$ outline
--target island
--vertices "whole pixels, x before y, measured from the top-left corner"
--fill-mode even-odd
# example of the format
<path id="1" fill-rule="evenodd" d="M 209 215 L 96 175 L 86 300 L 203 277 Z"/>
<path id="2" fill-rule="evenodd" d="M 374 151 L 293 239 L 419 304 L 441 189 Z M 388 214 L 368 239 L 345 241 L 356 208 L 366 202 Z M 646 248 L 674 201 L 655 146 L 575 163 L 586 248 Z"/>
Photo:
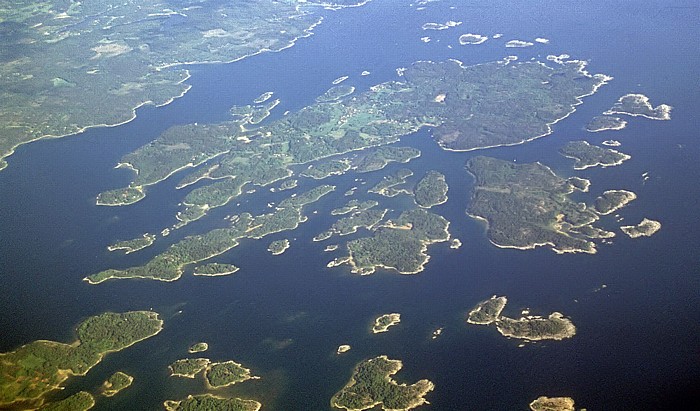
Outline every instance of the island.
<path id="1" fill-rule="evenodd" d="M 208 386 L 212 388 L 221 388 L 252 379 L 259 379 L 260 377 L 251 375 L 251 371 L 240 364 L 233 361 L 225 361 L 227 362 L 210 363 L 206 369 L 205 376 Z"/>
<path id="2" fill-rule="evenodd" d="M 586 130 L 590 132 L 599 132 L 609 130 L 620 130 L 625 128 L 627 124 L 627 121 L 620 118 L 621 117 L 607 116 L 597 116 L 593 117 L 591 121 L 586 125 Z"/>
<path id="3" fill-rule="evenodd" d="M 192 354 L 194 353 L 198 353 L 207 351 L 209 347 L 207 343 L 205 342 L 199 342 L 192 345 L 188 348 L 188 353 Z"/>
<path id="4" fill-rule="evenodd" d="M 638 238 L 644 236 L 649 237 L 656 233 L 661 227 L 661 223 L 660 222 L 644 218 L 639 224 L 630 226 L 622 226 L 621 230 L 631 238 Z"/>
<path id="5" fill-rule="evenodd" d="M 165 281 L 175 281 L 181 277 L 186 265 L 203 261 L 221 254 L 237 246 L 242 238 L 260 239 L 268 235 L 284 231 L 295 229 L 306 220 L 301 211 L 304 206 L 317 201 L 322 197 L 333 191 L 336 187 L 328 185 L 320 185 L 308 191 L 296 194 L 280 202 L 276 209 L 273 213 L 254 216 L 248 213 L 230 217 L 230 227 L 215 229 L 204 234 L 191 236 L 185 238 L 179 242 L 172 245 L 164 252 L 158 255 L 144 265 L 130 268 L 123 270 L 111 269 L 87 276 L 84 280 L 91 284 L 97 284 L 111 279 L 144 278 Z"/>
<path id="6" fill-rule="evenodd" d="M 487 36 L 480 35 L 478 34 L 468 33 L 460 36 L 458 40 L 461 45 L 476 45 L 481 44 L 488 40 Z"/>
<path id="7" fill-rule="evenodd" d="M 95 400 L 92 394 L 84 391 L 81 391 L 62 400 L 46 404 L 38 409 L 41 411 L 87 411 L 94 407 L 95 403 Z"/>
<path id="8" fill-rule="evenodd" d="M 504 296 L 497 297 L 499 296 L 494 295 L 489 299 L 479 303 L 469 312 L 467 322 L 472 324 L 487 325 L 497 321 L 501 317 L 501 313 L 507 303 L 507 298 Z"/>
<path id="9" fill-rule="evenodd" d="M 629 155 L 620 152 L 612 149 L 604 148 L 592 145 L 585 141 L 570 141 L 559 151 L 564 157 L 575 159 L 574 170 L 581 170 L 597 166 L 605 167 L 616 166 L 631 158 Z"/>
<path id="10" fill-rule="evenodd" d="M 11 8 L 0 9 L 0 21 L 12 30 L 3 36 L 4 46 L 9 54 L 0 63 L 0 168 L 7 166 L 3 158 L 9 156 L 17 146 L 40 139 L 71 135 L 95 126 L 115 126 L 132 120 L 138 107 L 148 104 L 163 106 L 185 94 L 191 88 L 186 82 L 190 75 L 187 66 L 193 64 L 231 62 L 264 52 L 277 52 L 292 46 L 301 38 L 311 36 L 313 28 L 323 21 L 324 7 L 334 9 L 365 4 L 362 0 L 283 2 L 268 0 L 256 1 L 254 8 L 238 2 L 224 4 L 216 0 L 167 4 L 126 0 L 117 4 L 109 2 L 74 2 L 38 3 L 33 0 L 18 0 Z M 124 205 L 136 199 L 124 199 Z M 262 102 L 264 95 L 255 100 Z"/>
<path id="11" fill-rule="evenodd" d="M 133 377 L 125 373 L 120 371 L 115 373 L 106 380 L 103 384 L 101 388 L 102 395 L 107 397 L 111 397 L 117 394 L 121 391 L 129 387 L 133 382 Z"/>
<path id="12" fill-rule="evenodd" d="M 156 236 L 152 234 L 146 233 L 140 237 L 130 240 L 120 241 L 113 244 L 107 247 L 109 251 L 124 250 L 126 255 L 140 250 L 150 246 L 155 242 Z"/>
<path id="13" fill-rule="evenodd" d="M 457 238 L 453 238 L 450 242 L 450 248 L 453 249 L 459 249 L 462 245 L 462 241 Z"/>
<path id="14" fill-rule="evenodd" d="M 389 314 L 384 314 L 375 319 L 374 324 L 371 331 L 375 334 L 380 333 L 387 332 L 389 328 L 395 325 L 400 323 L 400 313 L 393 313 Z"/>
<path id="15" fill-rule="evenodd" d="M 662 104 L 656 107 L 652 106 L 648 97 L 642 94 L 628 94 L 619 98 L 619 100 L 607 111 L 602 114 L 607 115 L 620 114 L 632 116 L 639 116 L 655 120 L 670 120 L 670 115 L 672 107 L 666 104 Z"/>
<path id="16" fill-rule="evenodd" d="M 503 296 L 499 297 L 494 295 L 490 299 L 480 302 L 469 312 L 467 322 L 472 324 L 485 325 L 493 324 L 503 336 L 531 341 L 546 340 L 560 340 L 573 337 L 576 333 L 576 328 L 570 319 L 564 317 L 561 313 L 555 312 L 551 314 L 546 318 L 538 316 L 528 315 L 516 320 L 501 314 L 507 302 L 507 298 Z M 529 309 L 522 312 L 529 314 Z"/>
<path id="17" fill-rule="evenodd" d="M 337 354 L 339 355 L 349 351 L 351 348 L 351 346 L 346 344 L 342 344 L 344 345 L 340 345 L 337 349 Z"/>
<path id="18" fill-rule="evenodd" d="M 620 209 L 636 198 L 636 194 L 630 191 L 624 190 L 609 190 L 604 192 L 602 196 L 597 197 L 595 201 L 595 211 L 602 215 L 608 215 Z"/>
<path id="19" fill-rule="evenodd" d="M 268 247 L 268 251 L 273 255 L 279 255 L 283 253 L 290 247 L 290 243 L 288 239 L 283 239 L 281 240 L 276 240 L 271 242 Z"/>
<path id="20" fill-rule="evenodd" d="M 498 330 L 503 336 L 532 341 L 543 340 L 560 340 L 573 337 L 576 332 L 576 328 L 572 322 L 560 313 L 554 312 L 547 317 L 531 316 L 523 317 L 517 320 L 506 317 L 502 317 L 495 323 Z"/>
<path id="21" fill-rule="evenodd" d="M 591 225 L 600 218 L 597 213 L 589 209 L 585 204 L 575 202 L 568 197 L 581 181 L 563 179 L 555 174 L 547 167 L 539 163 L 521 164 L 493 158 L 479 156 L 468 160 L 466 168 L 475 177 L 475 186 L 466 214 L 487 222 L 486 230 L 490 241 L 498 247 L 524 250 L 546 245 L 558 253 L 596 253 L 596 246 L 586 234 L 591 231 L 599 232 Z"/>
<path id="22" fill-rule="evenodd" d="M 233 264 L 217 263 L 209 263 L 207 264 L 199 265 L 194 268 L 193 275 L 198 276 L 208 276 L 206 277 L 224 276 L 229 275 L 235 273 L 241 269 Z"/>
<path id="23" fill-rule="evenodd" d="M 505 47 L 510 48 L 520 48 L 529 47 L 534 45 L 534 43 L 526 41 L 520 40 L 510 40 L 505 43 Z"/>
<path id="24" fill-rule="evenodd" d="M 109 312 L 88 318 L 78 325 L 76 330 L 77 340 L 71 344 L 40 340 L 25 345 L 11 352 L 0 354 L 0 406 L 10 405 L 19 402 L 31 402 L 41 405 L 45 394 L 52 390 L 61 388 L 66 379 L 73 375 L 83 376 L 109 353 L 120 351 L 136 343 L 156 335 L 162 330 L 163 322 L 155 312 L 147 311 L 131 311 L 133 312 L 115 313 Z"/>
<path id="25" fill-rule="evenodd" d="M 359 228 L 363 228 L 370 230 L 382 221 L 388 210 L 386 209 L 360 209 L 347 216 L 340 219 L 333 224 L 329 230 L 318 235 L 315 239 L 324 240 L 329 238 L 336 234 L 342 236 L 356 233 Z"/>
<path id="26" fill-rule="evenodd" d="M 169 365 L 170 376 L 176 377 L 193 378 L 198 374 L 204 370 L 210 365 L 211 361 L 206 358 L 194 358 L 192 359 L 180 359 Z"/>
<path id="27" fill-rule="evenodd" d="M 406 168 L 400 168 L 393 173 L 384 177 L 384 178 L 373 187 L 368 190 L 368 192 L 378 194 L 387 197 L 394 197 L 402 193 L 412 195 L 413 191 L 403 188 L 397 188 L 395 187 L 406 183 L 407 178 L 413 175 L 412 171 Z"/>
<path id="28" fill-rule="evenodd" d="M 529 405 L 531 411 L 575 411 L 575 403 L 573 399 L 569 397 L 550 397 L 542 396 L 534 400 Z"/>
<path id="29" fill-rule="evenodd" d="M 294 179 L 288 179 L 290 180 L 286 180 L 279 185 L 276 190 L 273 188 L 270 189 L 273 191 L 284 191 L 296 188 L 298 185 L 298 180 Z"/>
<path id="30" fill-rule="evenodd" d="M 379 204 L 377 201 L 373 200 L 360 201 L 355 199 L 351 200 L 345 205 L 341 207 L 331 210 L 331 215 L 342 215 L 350 213 L 356 211 L 364 211 L 374 207 Z"/>
<path id="31" fill-rule="evenodd" d="M 377 227 L 373 232 L 371 237 L 358 238 L 347 243 L 348 255 L 335 260 L 330 266 L 349 264 L 352 272 L 362 275 L 368 275 L 374 273 L 377 268 L 382 268 L 395 270 L 401 274 L 415 274 L 421 272 L 428 261 L 427 249 L 428 245 L 449 240 L 449 222 L 441 216 L 426 211 L 422 209 L 412 209 L 404 212 L 394 221 L 389 221 Z"/>
<path id="32" fill-rule="evenodd" d="M 386 147 L 381 147 L 371 150 L 364 154 L 360 152 L 353 162 L 353 169 L 359 173 L 364 173 L 381 170 L 392 162 L 406 163 L 416 158 L 420 157 L 421 153 L 419 150 L 411 147 L 388 146 Z"/>
<path id="33" fill-rule="evenodd" d="M 448 187 L 444 175 L 434 170 L 431 170 L 417 183 L 414 189 L 414 198 L 416 203 L 423 208 L 429 208 L 447 202 L 448 197 L 447 196 Z"/>
<path id="34" fill-rule="evenodd" d="M 378 406 L 387 411 L 407 411 L 429 402 L 424 397 L 434 389 L 434 384 L 428 380 L 420 380 L 410 385 L 397 383 L 392 377 L 402 369 L 402 361 L 390 359 L 386 356 L 379 356 L 362 362 L 356 366 L 348 383 L 331 398 L 331 407 L 353 411 L 359 411 L 371 409 Z"/>
<path id="35" fill-rule="evenodd" d="M 167 411 L 256 411 L 260 411 L 262 404 L 256 401 L 237 398 L 225 398 L 208 394 L 201 395 L 189 395 L 186 399 L 177 401 L 175 400 L 168 400 L 164 402 L 164 406 Z"/>

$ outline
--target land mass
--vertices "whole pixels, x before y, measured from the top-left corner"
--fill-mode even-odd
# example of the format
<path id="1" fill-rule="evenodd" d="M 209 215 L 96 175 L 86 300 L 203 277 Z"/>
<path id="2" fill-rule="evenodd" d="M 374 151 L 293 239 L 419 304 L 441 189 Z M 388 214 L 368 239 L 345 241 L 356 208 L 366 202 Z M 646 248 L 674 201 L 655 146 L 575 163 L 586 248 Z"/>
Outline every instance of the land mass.
<path id="1" fill-rule="evenodd" d="M 628 122 L 618 117 L 610 116 L 596 116 L 586 125 L 586 130 L 590 132 L 599 132 L 607 130 L 620 130 L 625 128 Z"/>
<path id="2" fill-rule="evenodd" d="M 384 314 L 375 319 L 374 324 L 371 331 L 375 334 L 380 333 L 387 332 L 389 328 L 395 325 L 400 323 L 400 313 L 393 313 L 389 314 Z"/>
<path id="3" fill-rule="evenodd" d="M 101 387 L 101 391 L 103 395 L 107 397 L 111 397 L 117 394 L 121 391 L 129 387 L 133 382 L 133 377 L 127 374 L 120 371 L 115 373 L 106 380 Z"/>
<path id="4" fill-rule="evenodd" d="M 576 160 L 574 166 L 574 170 L 581 170 L 592 167 L 599 166 L 604 167 L 616 166 L 631 158 L 629 155 L 620 152 L 612 149 L 604 148 L 592 145 L 585 141 L 570 141 L 559 152 L 566 157 Z"/>
<path id="5" fill-rule="evenodd" d="M 95 400 L 93 395 L 85 391 L 81 391 L 62 400 L 46 404 L 39 409 L 41 411 L 86 411 L 92 408 L 95 404 Z"/>
<path id="6" fill-rule="evenodd" d="M 448 196 L 447 198 L 448 187 L 444 175 L 434 170 L 431 170 L 417 183 L 414 189 L 414 198 L 419 207 L 428 208 L 447 202 Z"/>
<path id="7" fill-rule="evenodd" d="M 491 243 L 504 248 L 530 249 L 540 246 L 547 245 L 558 253 L 579 252 L 596 253 L 596 245 L 589 239 L 607 235 L 605 231 L 591 225 L 600 217 L 583 203 L 574 202 L 568 196 L 576 187 L 580 188 L 580 181 L 566 180 L 553 173 L 551 169 L 539 163 L 520 164 L 487 157 L 476 157 L 469 160 L 466 167 L 476 180 L 471 202 L 466 211 L 472 217 L 487 221 L 487 233 Z"/>
<path id="8" fill-rule="evenodd" d="M 237 398 L 225 398 L 216 396 L 209 394 L 191 395 L 183 400 L 168 400 L 164 402 L 164 406 L 167 411 L 260 411 L 262 404 L 256 401 Z"/>
<path id="9" fill-rule="evenodd" d="M 652 106 L 648 97 L 642 94 L 628 94 L 621 97 L 611 108 L 611 109 L 603 113 L 605 115 L 620 114 L 632 116 L 639 116 L 655 120 L 670 120 L 670 115 L 672 107 L 666 104 L 662 104 L 656 107 Z"/>
<path id="10" fill-rule="evenodd" d="M 530 410 L 535 411 L 575 411 L 575 403 L 573 399 L 569 397 L 551 397 L 541 396 L 529 404 Z"/>
<path id="11" fill-rule="evenodd" d="M 337 393 L 331 398 L 331 406 L 350 411 L 360 411 L 374 408 L 378 406 L 387 411 L 406 411 L 428 403 L 424 396 L 434 389 L 434 384 L 427 380 L 420 380 L 412 385 L 399 384 L 391 378 L 402 368 L 402 361 L 390 359 L 386 356 L 380 356 L 366 360 L 357 365 L 349 382 Z"/>
<path id="12" fill-rule="evenodd" d="M 622 226 L 621 230 L 631 238 L 638 238 L 644 236 L 650 237 L 654 234 L 662 227 L 660 222 L 644 218 L 639 224 L 630 226 Z"/>
<path id="13" fill-rule="evenodd" d="M 14 351 L 0 354 L 0 406 L 7 405 L 22 401 L 35 400 L 40 404 L 44 395 L 52 390 L 60 388 L 65 380 L 74 375 L 83 376 L 108 353 L 120 351 L 138 342 L 158 334 L 162 330 L 163 322 L 154 311 L 134 311 L 122 313 L 106 313 L 86 319 L 76 328 L 77 340 L 71 344 L 40 340 L 25 345 Z"/>

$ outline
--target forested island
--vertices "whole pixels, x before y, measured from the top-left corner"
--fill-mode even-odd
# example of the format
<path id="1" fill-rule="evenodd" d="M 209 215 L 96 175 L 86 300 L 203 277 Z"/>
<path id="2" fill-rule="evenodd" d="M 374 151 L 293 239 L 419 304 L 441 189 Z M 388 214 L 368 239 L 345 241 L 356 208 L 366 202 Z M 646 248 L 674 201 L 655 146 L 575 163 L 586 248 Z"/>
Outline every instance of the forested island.
<path id="1" fill-rule="evenodd" d="M 85 391 L 81 391 L 62 400 L 45 404 L 45 405 L 38 409 L 41 411 L 86 411 L 92 408 L 95 404 L 95 400 L 93 395 Z"/>
<path id="2" fill-rule="evenodd" d="M 609 190 L 605 192 L 595 200 L 595 211 L 602 215 L 610 214 L 620 209 L 636 198 L 636 194 L 626 190 Z"/>
<path id="3" fill-rule="evenodd" d="M 193 272 L 193 275 L 198 276 L 205 276 L 209 277 L 222 276 L 229 275 L 235 273 L 241 269 L 233 264 L 217 263 L 209 263 L 205 264 L 196 266 Z"/>
<path id="4" fill-rule="evenodd" d="M 586 125 L 586 130 L 590 132 L 599 132 L 607 130 L 620 130 L 625 128 L 628 122 L 618 117 L 610 116 L 596 116 Z"/>
<path id="5" fill-rule="evenodd" d="M 447 197 L 448 187 L 444 175 L 434 170 L 430 170 L 417 184 L 414 190 L 415 201 L 420 207 L 427 208 L 447 202 Z"/>
<path id="6" fill-rule="evenodd" d="M 290 243 L 288 239 L 283 239 L 281 240 L 276 240 L 270 243 L 268 247 L 268 251 L 273 255 L 279 255 L 283 253 L 290 247 Z"/>
<path id="7" fill-rule="evenodd" d="M 592 145 L 585 141 L 570 141 L 559 152 L 566 157 L 576 160 L 574 166 L 574 170 L 582 170 L 591 167 L 599 166 L 604 167 L 616 166 L 631 158 L 629 155 L 620 152 L 612 149 L 604 148 Z"/>
<path id="8" fill-rule="evenodd" d="M 357 365 L 349 382 L 337 393 L 331 398 L 331 406 L 350 411 L 358 411 L 371 409 L 378 406 L 387 411 L 407 411 L 427 403 L 425 395 L 434 389 L 434 384 L 427 380 L 420 380 L 411 385 L 399 384 L 392 378 L 402 367 L 402 361 L 390 359 L 386 356 L 381 356 L 366 360 Z"/>
<path id="9" fill-rule="evenodd" d="M 76 329 L 77 340 L 71 344 L 40 340 L 25 345 L 14 351 L 0 354 L 0 406 L 8 405 L 18 402 L 31 402 L 40 405 L 45 394 L 52 390 L 60 388 L 66 379 L 73 375 L 83 376 L 108 353 L 120 351 L 138 342 L 158 334 L 162 330 L 163 322 L 155 312 L 147 311 L 133 311 L 122 313 L 106 313 L 86 319 Z"/>
<path id="10" fill-rule="evenodd" d="M 144 265 L 122 270 L 111 269 L 88 276 L 84 279 L 91 284 L 97 284 L 109 279 L 138 278 L 144 278 L 165 281 L 174 281 L 180 278 L 186 265 L 205 260 L 223 253 L 238 245 L 240 240 L 244 238 L 259 239 L 271 234 L 297 228 L 299 224 L 306 220 L 301 211 L 304 206 L 314 202 L 334 190 L 335 186 L 321 185 L 298 195 L 290 197 L 281 202 L 273 213 L 256 216 L 246 213 L 231 218 L 231 223 L 229 227 L 216 229 L 201 235 L 190 236 L 171 246 L 164 252 L 158 255 Z"/>
<path id="11" fill-rule="evenodd" d="M 236 398 L 225 398 L 208 394 L 201 395 L 191 395 L 182 400 L 169 400 L 164 402 L 164 406 L 167 411 L 259 411 L 262 405 L 258 401 Z"/>
<path id="12" fill-rule="evenodd" d="M 489 299 L 479 303 L 469 312 L 467 322 L 472 324 L 487 325 L 494 324 L 499 332 L 504 336 L 532 341 L 543 340 L 559 340 L 574 337 L 576 330 L 574 324 L 560 313 L 554 312 L 546 318 L 529 315 L 516 320 L 501 314 L 507 302 L 507 298 L 503 296 L 499 297 L 494 296 Z"/>
<path id="13" fill-rule="evenodd" d="M 581 188 L 579 180 L 563 179 L 555 174 L 547 167 L 539 163 L 520 164 L 487 157 L 474 157 L 467 162 L 467 170 L 475 177 L 475 186 L 467 212 L 470 216 L 487 221 L 487 233 L 491 242 L 500 247 L 522 249 L 529 249 L 548 244 L 557 253 L 575 252 L 596 253 L 596 245 L 589 239 L 607 237 L 607 232 L 591 225 L 600 217 L 583 203 L 574 202 L 568 195 L 576 188 Z"/>
<path id="14" fill-rule="evenodd" d="M 429 258 L 426 252 L 428 245 L 449 240 L 449 222 L 441 216 L 428 212 L 422 209 L 413 209 L 404 212 L 395 220 L 389 221 L 379 226 L 372 232 L 372 236 L 359 238 L 351 241 L 346 246 L 349 253 L 347 257 L 338 259 L 335 265 L 343 263 L 350 264 L 352 272 L 362 275 L 373 274 L 377 268 L 393 269 L 402 274 L 414 274 L 422 271 Z"/>
<path id="15" fill-rule="evenodd" d="M 127 374 L 120 371 L 115 373 L 106 380 L 103 384 L 101 388 L 102 394 L 107 397 L 110 397 L 115 395 L 127 388 L 133 383 L 133 377 Z"/>
<path id="16" fill-rule="evenodd" d="M 140 237 L 130 240 L 120 241 L 108 246 L 108 251 L 124 250 L 126 255 L 140 250 L 145 248 L 153 244 L 156 238 L 154 234 L 145 233 Z"/>
<path id="17" fill-rule="evenodd" d="M 188 353 L 192 354 L 193 353 L 197 353 L 204 352 L 208 350 L 209 346 L 206 342 L 199 342 L 192 345 L 188 348 Z"/>

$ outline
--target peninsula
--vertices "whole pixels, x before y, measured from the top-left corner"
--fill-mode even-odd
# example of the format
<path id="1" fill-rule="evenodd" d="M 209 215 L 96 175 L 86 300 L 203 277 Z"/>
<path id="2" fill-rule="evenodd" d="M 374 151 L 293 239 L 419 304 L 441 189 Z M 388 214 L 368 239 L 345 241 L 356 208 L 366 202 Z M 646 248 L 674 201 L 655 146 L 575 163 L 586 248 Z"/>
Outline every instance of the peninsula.
<path id="1" fill-rule="evenodd" d="M 76 328 L 77 340 L 71 344 L 40 340 L 25 345 L 14 351 L 0 354 L 0 406 L 10 405 L 17 402 L 33 401 L 40 405 L 45 394 L 52 390 L 61 388 L 65 380 L 72 376 L 83 376 L 109 353 L 120 351 L 138 342 L 158 334 L 162 330 L 163 322 L 155 312 L 147 311 L 133 311 L 122 313 L 106 313 L 86 319 Z"/>

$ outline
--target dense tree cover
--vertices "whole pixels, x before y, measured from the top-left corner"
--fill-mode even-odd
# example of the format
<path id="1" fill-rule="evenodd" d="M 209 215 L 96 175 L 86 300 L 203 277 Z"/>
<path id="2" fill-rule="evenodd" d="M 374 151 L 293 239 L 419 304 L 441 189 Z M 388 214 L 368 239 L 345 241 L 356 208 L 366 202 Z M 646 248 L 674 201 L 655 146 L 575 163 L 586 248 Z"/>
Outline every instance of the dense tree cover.
<path id="1" fill-rule="evenodd" d="M 405 163 L 420 156 L 421 152 L 417 149 L 411 147 L 389 146 L 369 150 L 363 154 L 359 154 L 357 158 L 353 161 L 353 165 L 356 171 L 360 173 L 375 171 L 382 169 L 391 162 Z"/>
<path id="2" fill-rule="evenodd" d="M 644 236 L 650 236 L 654 234 L 662 227 L 660 222 L 644 218 L 638 225 L 628 226 L 622 226 L 621 230 L 631 238 L 636 238 Z"/>
<path id="3" fill-rule="evenodd" d="M 110 397 L 115 395 L 121 391 L 127 388 L 131 385 L 134 378 L 120 371 L 115 373 L 111 376 L 103 383 L 102 388 L 102 394 L 105 396 Z"/>
<path id="4" fill-rule="evenodd" d="M 197 353 L 207 351 L 209 347 L 207 342 L 199 342 L 192 345 L 188 348 L 188 353 Z"/>
<path id="5" fill-rule="evenodd" d="M 210 364 L 210 360 L 206 358 L 189 358 L 185 359 L 180 359 L 169 365 L 169 369 L 172 376 L 192 378 L 197 374 L 201 372 L 207 368 Z"/>
<path id="6" fill-rule="evenodd" d="M 386 209 L 369 209 L 365 210 L 359 210 L 346 217 L 341 218 L 332 225 L 330 229 L 331 232 L 341 235 L 347 235 L 357 232 L 358 228 L 363 227 L 367 229 L 370 229 L 381 221 L 384 217 L 387 211 Z"/>
<path id="7" fill-rule="evenodd" d="M 274 255 L 278 255 L 283 253 L 289 248 L 290 244 L 288 239 L 284 239 L 280 240 L 276 240 L 271 242 L 268 247 L 268 251 L 272 253 Z"/>
<path id="8" fill-rule="evenodd" d="M 487 231 L 490 241 L 499 246 L 525 249 L 548 244 L 557 252 L 583 252 L 592 253 L 596 251 L 595 244 L 575 229 L 594 223 L 599 217 L 584 204 L 572 201 L 568 196 L 574 188 L 573 183 L 556 175 L 547 167 L 539 163 L 520 164 L 488 157 L 474 157 L 467 162 L 466 168 L 475 178 L 475 185 L 470 204 L 467 210 L 468 214 L 488 221 Z"/>
<path id="9" fill-rule="evenodd" d="M 431 170 L 417 183 L 414 192 L 415 200 L 418 205 L 425 208 L 429 208 L 435 205 L 441 204 L 447 201 L 447 195 L 448 187 L 444 175 L 434 170 Z"/>
<path id="10" fill-rule="evenodd" d="M 392 197 L 402 193 L 412 194 L 412 191 L 394 188 L 405 183 L 407 178 L 413 175 L 412 171 L 406 168 L 400 168 L 393 173 L 386 176 L 373 187 L 368 190 L 368 192 L 378 194 L 389 197 Z"/>
<path id="11" fill-rule="evenodd" d="M 86 411 L 90 409 L 94 406 L 95 402 L 93 395 L 85 391 L 81 391 L 64 399 L 56 402 L 49 403 L 41 407 L 39 411 Z"/>
<path id="12" fill-rule="evenodd" d="M 632 192 L 624 190 L 610 190 L 605 192 L 595 200 L 595 210 L 599 213 L 603 215 L 611 214 L 624 206 L 636 198 L 636 195 Z"/>
<path id="13" fill-rule="evenodd" d="M 507 298 L 503 296 L 498 297 L 494 295 L 489 299 L 479 303 L 469 312 L 468 319 L 468 323 L 479 324 L 489 324 L 496 321 L 501 317 L 501 313 L 507 302 Z"/>
<path id="14" fill-rule="evenodd" d="M 448 229 L 449 223 L 444 218 L 421 209 L 414 209 L 402 213 L 396 221 L 391 221 L 377 229 L 371 237 L 360 238 L 349 242 L 347 246 L 354 272 L 362 274 L 371 274 L 377 267 L 392 268 L 403 274 L 412 274 L 422 270 L 429 257 L 426 253 L 427 245 L 434 242 L 448 241 L 449 237 Z"/>
<path id="15" fill-rule="evenodd" d="M 575 159 L 574 169 L 579 170 L 585 169 L 590 167 L 599 166 L 605 167 L 618 165 L 631 158 L 630 156 L 619 152 L 615 150 L 592 145 L 585 141 L 570 141 L 559 151 L 566 157 Z"/>
<path id="16" fill-rule="evenodd" d="M 586 125 L 586 130 L 592 132 L 596 132 L 608 130 L 618 130 L 622 129 L 627 126 L 627 121 L 624 120 L 618 117 L 608 116 L 596 116 Z"/>
<path id="17" fill-rule="evenodd" d="M 0 406 L 23 400 L 40 398 L 49 391 L 58 387 L 71 375 L 84 375 L 103 358 L 105 354 L 121 350 L 135 343 L 159 333 L 163 324 L 156 313 L 148 311 L 135 311 L 122 313 L 106 313 L 88 318 L 77 327 L 77 341 L 71 344 L 40 340 L 25 345 L 12 352 L 0 354 Z"/>
<path id="18" fill-rule="evenodd" d="M 341 207 L 331 210 L 331 215 L 342 215 L 347 214 L 354 211 L 362 211 L 370 209 L 380 204 L 377 201 L 373 200 L 360 201 L 356 199 L 351 200 L 345 205 Z"/>
<path id="19" fill-rule="evenodd" d="M 324 102 L 331 102 L 339 100 L 350 95 L 355 92 L 355 87 L 348 85 L 336 85 L 327 90 L 324 94 L 316 98 L 316 101 L 323 103 Z"/>
<path id="20" fill-rule="evenodd" d="M 208 394 L 203 395 L 189 396 L 186 399 L 178 401 L 169 400 L 164 403 L 166 410 L 171 411 L 258 411 L 262 405 L 258 402 L 253 400 L 246 400 L 238 398 L 223 398 Z"/>
<path id="21" fill-rule="evenodd" d="M 109 269 L 88 276 L 84 279 L 92 284 L 96 284 L 114 278 L 146 278 L 164 281 L 173 281 L 180 278 L 186 265 L 202 261 L 223 253 L 233 248 L 239 244 L 239 240 L 245 238 L 260 239 L 267 235 L 282 231 L 295 229 L 305 218 L 301 213 L 302 207 L 315 201 L 334 190 L 335 186 L 321 185 L 305 192 L 290 197 L 281 202 L 273 213 L 253 216 L 246 212 L 233 218 L 229 227 L 215 229 L 206 233 L 187 237 L 179 242 L 172 245 L 165 251 L 155 257 L 144 265 L 128 268 L 123 270 Z"/>
<path id="22" fill-rule="evenodd" d="M 207 367 L 205 375 L 210 386 L 214 388 L 219 388 L 245 381 L 254 378 L 258 378 L 252 376 L 250 370 L 245 368 L 240 364 L 233 361 L 228 361 L 226 362 L 212 363 Z"/>
<path id="23" fill-rule="evenodd" d="M 366 360 L 357 365 L 348 384 L 331 398 L 331 403 L 333 407 L 351 410 L 367 410 L 379 405 L 385 410 L 409 410 L 425 403 L 424 396 L 435 387 L 429 380 L 420 380 L 412 385 L 399 384 L 391 378 L 403 367 L 401 361 L 392 360 L 385 356 L 380 356 Z"/>
<path id="24" fill-rule="evenodd" d="M 129 254 L 140 250 L 150 246 L 155 242 L 156 236 L 152 234 L 146 233 L 139 237 L 129 240 L 119 241 L 107 247 L 109 251 L 121 250 L 125 250 L 125 254 Z"/>

